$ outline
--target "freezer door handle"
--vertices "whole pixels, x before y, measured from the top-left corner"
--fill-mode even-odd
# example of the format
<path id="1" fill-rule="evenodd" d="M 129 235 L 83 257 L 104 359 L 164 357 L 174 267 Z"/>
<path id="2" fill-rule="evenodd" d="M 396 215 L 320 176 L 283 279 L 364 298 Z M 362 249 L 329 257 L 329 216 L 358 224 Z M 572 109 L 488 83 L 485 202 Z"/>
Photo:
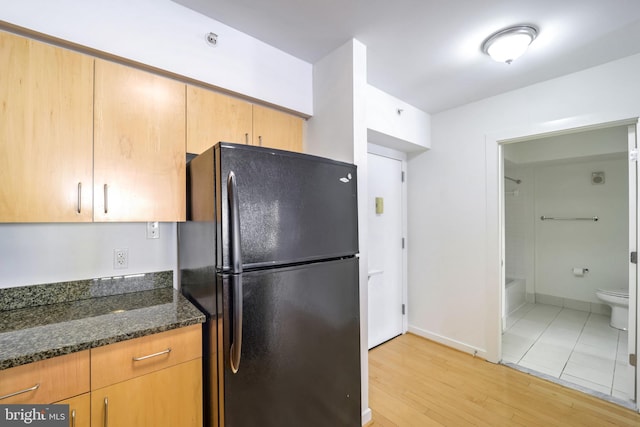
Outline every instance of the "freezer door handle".
<path id="1" fill-rule="evenodd" d="M 240 228 L 240 221 L 239 204 L 237 194 L 236 178 L 234 172 L 230 171 L 228 175 L 227 186 L 227 191 L 229 207 L 229 232 L 231 272 L 233 274 L 237 274 L 242 273 L 241 235 Z"/>
<path id="2" fill-rule="evenodd" d="M 230 368 L 233 374 L 238 373 L 241 358 L 242 336 L 243 306 L 242 274 L 231 275 L 232 299 L 232 314 L 232 332 L 231 330 L 232 340 L 230 350 Z"/>

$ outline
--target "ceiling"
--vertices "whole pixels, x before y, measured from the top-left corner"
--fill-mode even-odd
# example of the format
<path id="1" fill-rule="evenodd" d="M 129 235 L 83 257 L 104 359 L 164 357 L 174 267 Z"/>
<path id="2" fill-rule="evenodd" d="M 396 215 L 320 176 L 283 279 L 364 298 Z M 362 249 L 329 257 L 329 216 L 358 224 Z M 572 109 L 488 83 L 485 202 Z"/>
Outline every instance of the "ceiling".
<path id="1" fill-rule="evenodd" d="M 640 0 L 321 0 L 173 0 L 309 63 L 314 63 L 354 37 L 367 46 L 367 71 L 368 83 L 431 114 L 454 107 L 597 65 L 640 52 Z M 487 36 L 505 27 L 519 24 L 533 24 L 539 28 L 539 35 L 526 54 L 509 65 L 495 62 L 481 52 L 480 45 Z"/>

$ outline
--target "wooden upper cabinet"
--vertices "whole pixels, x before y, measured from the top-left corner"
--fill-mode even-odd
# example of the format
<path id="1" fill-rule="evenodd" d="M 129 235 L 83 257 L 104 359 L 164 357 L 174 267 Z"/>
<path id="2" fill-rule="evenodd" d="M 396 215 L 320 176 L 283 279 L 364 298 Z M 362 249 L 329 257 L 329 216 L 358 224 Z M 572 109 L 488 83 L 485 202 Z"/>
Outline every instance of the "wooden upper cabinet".
<path id="1" fill-rule="evenodd" d="M 253 105 L 253 145 L 261 146 L 292 151 L 303 152 L 302 135 L 303 119 L 298 117 L 269 108 L 257 105 Z"/>
<path id="2" fill-rule="evenodd" d="M 0 183 L 0 222 L 71 222 L 92 220 L 92 136 L 93 58 L 75 52 L 0 31 L 0 69 L 2 74 L 0 88 Z"/>
<path id="3" fill-rule="evenodd" d="M 95 67 L 94 127 L 94 194 L 95 200 L 94 221 L 184 221 L 186 216 L 185 133 L 185 84 L 143 71 L 96 58 Z"/>
<path id="4" fill-rule="evenodd" d="M 252 104 L 242 100 L 194 86 L 187 86 L 187 152 L 196 154 L 200 154 L 220 141 L 248 144 L 252 141 Z"/>
<path id="5" fill-rule="evenodd" d="M 302 127 L 303 119 L 292 115 L 269 108 L 255 105 L 243 100 L 194 86 L 187 86 L 187 152 L 196 154 L 200 154 L 220 141 L 246 144 L 276 148 L 293 151 L 302 151 Z"/>

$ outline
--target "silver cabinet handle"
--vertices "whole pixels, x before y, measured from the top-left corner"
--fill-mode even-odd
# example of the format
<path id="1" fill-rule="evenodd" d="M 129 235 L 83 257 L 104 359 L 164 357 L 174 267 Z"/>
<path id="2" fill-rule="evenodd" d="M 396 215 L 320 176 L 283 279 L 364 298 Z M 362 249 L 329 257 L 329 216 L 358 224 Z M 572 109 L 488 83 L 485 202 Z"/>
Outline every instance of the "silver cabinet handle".
<path id="1" fill-rule="evenodd" d="M 133 361 L 140 361 L 159 356 L 170 353 L 173 350 L 170 348 L 168 348 L 164 350 L 159 352 L 144 356 L 138 357 L 133 357 Z"/>
<path id="2" fill-rule="evenodd" d="M 2 396 L 0 396 L 0 400 L 6 399 L 11 397 L 25 393 L 37 390 L 40 386 L 39 382 L 33 386 L 29 388 L 25 389 Z"/>
<path id="3" fill-rule="evenodd" d="M 104 427 L 108 427 L 108 397 L 105 397 L 104 400 L 104 411 L 105 409 L 104 416 Z"/>
<path id="4" fill-rule="evenodd" d="M 78 189 L 77 208 L 77 213 L 79 214 L 81 213 L 82 199 L 82 183 L 80 182 L 78 182 Z"/>
<path id="5" fill-rule="evenodd" d="M 106 184 L 104 184 L 104 213 L 107 214 L 108 212 L 108 185 Z"/>
<path id="6" fill-rule="evenodd" d="M 77 410 L 73 409 L 71 415 L 71 427 L 76 427 L 76 411 Z"/>
<path id="7" fill-rule="evenodd" d="M 259 146 L 262 146 L 262 136 L 259 136 L 258 138 L 259 142 Z"/>

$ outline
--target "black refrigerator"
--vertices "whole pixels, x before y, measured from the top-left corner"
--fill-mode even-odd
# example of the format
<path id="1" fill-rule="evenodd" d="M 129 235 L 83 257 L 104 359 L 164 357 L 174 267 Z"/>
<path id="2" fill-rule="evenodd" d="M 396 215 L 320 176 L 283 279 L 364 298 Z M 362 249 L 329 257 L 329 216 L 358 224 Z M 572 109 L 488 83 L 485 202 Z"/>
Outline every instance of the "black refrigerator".
<path id="1" fill-rule="evenodd" d="M 187 162 L 187 221 L 178 225 L 180 284 L 183 294 L 205 313 L 207 319 L 203 327 L 204 425 L 224 427 L 286 426 L 361 426 L 361 394 L 357 211 L 357 178 L 355 165 L 309 155 L 259 147 L 221 142 Z"/>

